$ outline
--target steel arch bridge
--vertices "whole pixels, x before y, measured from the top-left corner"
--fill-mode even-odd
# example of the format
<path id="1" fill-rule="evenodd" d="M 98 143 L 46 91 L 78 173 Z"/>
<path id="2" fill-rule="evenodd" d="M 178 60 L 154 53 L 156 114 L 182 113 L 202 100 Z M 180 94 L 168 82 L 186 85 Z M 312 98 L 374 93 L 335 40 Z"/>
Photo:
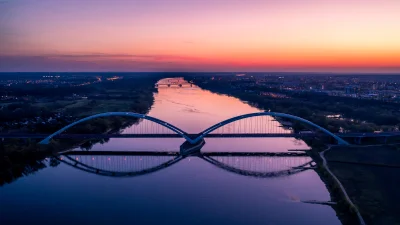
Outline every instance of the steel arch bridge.
<path id="1" fill-rule="evenodd" d="M 206 129 L 198 134 L 189 134 L 177 127 L 162 120 L 149 116 L 141 114 L 129 112 L 110 112 L 108 113 L 103 113 L 87 117 L 70 124 L 50 135 L 41 141 L 40 144 L 49 144 L 51 139 L 61 134 L 61 133 L 78 124 L 98 118 L 105 117 L 121 116 L 126 117 L 131 117 L 150 121 L 159 125 L 173 133 L 171 134 L 158 134 L 154 129 L 140 135 L 126 135 L 126 137 L 177 137 L 181 137 L 191 144 L 196 144 L 201 142 L 205 137 L 209 137 L 213 135 L 212 132 L 236 122 L 244 121 L 245 119 L 269 116 L 275 118 L 281 118 L 288 119 L 300 122 L 320 131 L 336 140 L 339 145 L 349 145 L 346 141 L 329 131 L 320 126 L 300 117 L 284 113 L 270 112 L 262 112 L 246 114 L 234 117 L 220 122 Z M 244 135 L 241 133 L 231 133 L 228 135 L 215 135 L 215 137 L 239 137 Z M 259 127 L 265 126 L 265 123 L 270 123 L 270 121 L 264 121 L 263 123 L 256 125 Z M 290 137 L 294 134 L 282 133 L 283 137 Z M 260 134 L 251 136 L 260 137 L 267 137 Z M 107 137 L 120 137 L 122 136 L 111 135 Z M 108 135 L 98 135 L 99 138 Z M 92 135 L 92 137 L 96 137 L 96 135 Z"/>

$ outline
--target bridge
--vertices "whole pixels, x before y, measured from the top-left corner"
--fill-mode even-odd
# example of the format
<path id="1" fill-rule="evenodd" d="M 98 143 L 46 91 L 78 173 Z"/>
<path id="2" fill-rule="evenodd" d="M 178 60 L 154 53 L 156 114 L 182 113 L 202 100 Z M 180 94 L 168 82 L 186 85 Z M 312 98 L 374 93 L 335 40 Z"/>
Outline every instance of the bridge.
<path id="1" fill-rule="evenodd" d="M 167 79 L 167 81 L 165 82 L 159 82 L 155 84 L 155 87 L 174 87 L 172 86 L 179 87 L 188 86 L 192 87 L 193 85 L 193 83 L 187 81 L 182 79 L 174 79 L 170 78 L 172 79 Z"/>
<path id="2" fill-rule="evenodd" d="M 178 134 L 133 134 L 118 133 L 114 134 L 59 134 L 53 137 L 55 139 L 96 139 L 119 138 L 182 138 L 182 136 Z M 208 134 L 203 137 L 206 138 L 252 138 L 275 137 L 314 137 L 317 135 L 314 133 L 303 134 L 301 133 L 281 133 L 283 134 L 275 133 L 269 134 Z M 11 133 L 9 134 L 0 134 L 0 138 L 6 138 L 37 139 L 44 139 L 52 134 L 28 134 L 30 133 L 22 134 L 18 134 L 20 133 L 15 134 Z M 198 134 L 186 134 L 190 137 L 196 136 Z M 340 136 L 342 134 L 336 134 Z"/>
<path id="3" fill-rule="evenodd" d="M 304 153 L 284 152 L 265 152 L 259 153 L 255 152 L 251 153 L 245 152 L 214 152 L 198 153 L 187 156 L 183 156 L 178 152 L 149 152 L 127 151 L 123 152 L 115 151 L 68 151 L 53 158 L 67 165 L 86 172 L 102 176 L 119 177 L 131 177 L 149 174 L 168 168 L 186 158 L 193 157 L 199 158 L 219 168 L 232 173 L 245 176 L 264 178 L 272 178 L 277 177 L 290 176 L 310 169 L 314 169 L 316 165 L 311 158 Z"/>
<path id="4" fill-rule="evenodd" d="M 194 145 L 203 142 L 205 137 L 229 138 L 246 137 L 285 137 L 310 136 L 318 134 L 324 134 L 336 140 L 339 145 L 348 145 L 348 143 L 338 136 L 323 128 L 305 119 L 292 115 L 282 113 L 268 112 L 262 112 L 246 114 L 234 117 L 220 122 L 208 128 L 197 134 L 189 134 L 175 126 L 159 119 L 146 115 L 129 112 L 108 112 L 90 116 L 74 122 L 64 127 L 43 139 L 39 144 L 48 144 L 54 138 L 62 137 L 69 138 L 76 137 L 87 138 L 128 137 L 133 138 L 180 137 L 186 140 L 187 143 Z M 74 126 L 99 118 L 106 117 L 112 117 L 115 116 L 129 117 L 141 120 L 141 122 L 128 128 L 121 134 L 73 134 L 63 135 L 61 134 Z M 300 122 L 314 131 L 295 132 L 289 125 L 290 121 Z"/>
<path id="5" fill-rule="evenodd" d="M 66 126 L 52 134 L 32 134 L 0 133 L 0 138 L 21 138 L 42 139 L 39 144 L 49 144 L 51 139 L 96 139 L 119 138 L 183 138 L 188 143 L 194 145 L 199 143 L 205 138 L 257 138 L 280 137 L 310 138 L 322 135 L 330 137 L 336 141 L 338 145 L 349 145 L 343 138 L 354 138 L 356 142 L 360 142 L 362 138 L 375 137 L 381 137 L 385 138 L 389 137 L 400 136 L 400 132 L 362 133 L 332 133 L 325 129 L 311 122 L 296 116 L 282 113 L 268 112 L 263 112 L 253 113 L 237 116 L 220 122 L 213 125 L 199 133 L 187 133 L 181 129 L 173 125 L 159 119 L 146 115 L 129 112 L 110 112 L 90 116 L 74 122 Z M 118 116 L 132 118 L 136 120 L 139 119 L 139 122 L 120 132 L 108 133 L 71 133 L 67 131 L 72 127 L 80 124 L 89 123 L 97 118 L 112 117 Z M 295 123 L 300 123 L 306 126 L 308 130 L 297 131 L 292 128 Z"/>
<path id="6" fill-rule="evenodd" d="M 113 134 L 60 134 L 53 137 L 56 139 L 97 139 L 120 138 L 182 138 L 182 136 L 177 134 L 140 134 L 118 133 Z M 204 138 L 248 138 L 289 137 L 299 138 L 306 137 L 314 137 L 318 135 L 315 133 L 286 133 L 246 134 L 215 134 L 211 133 L 204 136 Z M 389 137 L 393 137 L 400 136 L 400 132 L 387 132 L 373 133 L 351 132 L 346 133 L 333 133 L 337 136 L 341 138 L 366 138 Z M 30 133 L 0 133 L 0 138 L 19 139 L 43 139 L 47 137 L 52 134 L 42 134 L 38 133 L 34 134 Z M 195 136 L 198 134 L 188 134 L 188 136 Z"/>

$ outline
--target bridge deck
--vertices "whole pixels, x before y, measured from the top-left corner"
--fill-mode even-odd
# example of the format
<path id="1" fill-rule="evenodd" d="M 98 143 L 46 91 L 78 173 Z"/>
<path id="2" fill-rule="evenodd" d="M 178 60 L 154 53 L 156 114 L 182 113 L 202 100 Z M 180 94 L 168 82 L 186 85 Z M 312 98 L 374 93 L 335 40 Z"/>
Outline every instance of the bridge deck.
<path id="1" fill-rule="evenodd" d="M 62 135 L 57 135 L 53 138 L 60 139 L 94 139 L 115 138 L 182 138 L 182 136 L 178 134 L 60 134 Z M 209 138 L 237 138 L 250 137 L 248 138 L 255 137 L 295 137 L 316 136 L 313 134 L 304 134 L 284 133 L 282 134 L 278 133 L 274 134 L 273 132 L 269 134 L 208 134 L 204 137 Z M 45 138 L 51 134 L 0 134 L 0 138 Z M 198 134 L 187 134 L 191 137 L 195 137 L 199 135 Z"/>
<path id="2" fill-rule="evenodd" d="M 117 138 L 181 138 L 183 137 L 177 134 L 63 134 L 53 137 L 59 139 L 94 139 Z M 205 138 L 255 138 L 278 137 L 313 137 L 318 134 L 312 133 L 305 133 L 301 134 L 297 133 L 271 133 L 263 134 L 259 133 L 249 134 L 244 133 L 232 134 L 206 134 Z M 400 132 L 384 132 L 380 133 L 336 133 L 340 137 L 383 137 L 400 136 Z M 11 134 L 5 133 L 0 134 L 0 138 L 20 138 L 25 139 L 29 138 L 34 139 L 43 139 L 49 136 L 51 134 Z M 195 137 L 199 134 L 187 134 L 191 137 Z"/>
<path id="3" fill-rule="evenodd" d="M 69 151 L 61 154 L 64 155 L 102 155 L 107 156 L 105 155 L 116 156 L 120 155 L 123 156 L 178 156 L 180 152 L 165 152 L 135 151 Z M 300 157 L 309 156 L 305 153 L 287 152 L 202 152 L 198 154 L 205 156 L 265 156 L 286 157 Z"/>

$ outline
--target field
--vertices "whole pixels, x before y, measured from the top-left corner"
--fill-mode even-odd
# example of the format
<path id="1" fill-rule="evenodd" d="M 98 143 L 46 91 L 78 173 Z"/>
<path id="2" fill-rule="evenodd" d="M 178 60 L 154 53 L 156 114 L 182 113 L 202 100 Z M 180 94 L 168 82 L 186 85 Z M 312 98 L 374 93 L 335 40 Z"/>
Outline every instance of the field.
<path id="1" fill-rule="evenodd" d="M 85 100 L 80 100 L 72 104 L 66 106 L 62 109 L 60 109 L 68 114 L 72 114 L 77 117 L 83 117 L 101 113 L 118 111 L 127 112 L 132 111 L 135 109 L 131 106 L 134 104 L 132 101 L 126 100 L 97 100 L 93 101 Z"/>

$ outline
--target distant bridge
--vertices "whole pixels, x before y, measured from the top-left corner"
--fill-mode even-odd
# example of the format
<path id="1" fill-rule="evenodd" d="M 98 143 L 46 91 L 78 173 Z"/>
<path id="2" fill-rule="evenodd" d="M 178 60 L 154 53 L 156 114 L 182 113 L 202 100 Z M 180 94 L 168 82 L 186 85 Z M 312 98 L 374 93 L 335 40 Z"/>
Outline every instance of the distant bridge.
<path id="1" fill-rule="evenodd" d="M 166 137 L 164 138 L 181 137 L 191 144 L 196 144 L 201 142 L 205 137 L 212 138 L 259 137 L 289 137 L 312 136 L 318 133 L 322 133 L 331 137 L 336 140 L 339 145 L 348 145 L 348 143 L 338 136 L 323 128 L 309 121 L 299 117 L 283 113 L 267 112 L 262 112 L 246 114 L 238 116 L 225 120 L 214 125 L 197 134 L 188 134 L 181 129 L 173 125 L 159 119 L 146 115 L 129 112 L 108 112 L 87 117 L 72 123 L 66 126 L 42 140 L 39 144 L 49 144 L 51 139 L 60 137 L 71 138 L 75 137 L 80 138 L 147 138 Z M 125 130 L 123 134 L 69 134 L 61 134 L 70 128 L 78 124 L 102 117 L 112 117 L 114 116 L 133 117 L 144 121 Z M 302 123 L 317 131 L 310 131 L 295 133 L 288 124 L 288 120 Z"/>
<path id="2" fill-rule="evenodd" d="M 269 178 L 287 176 L 293 175 L 315 167 L 313 160 L 304 153 L 284 152 L 255 152 L 251 153 L 245 152 L 220 152 L 200 153 L 188 156 L 183 156 L 176 152 L 142 152 L 130 151 L 126 152 L 110 151 L 71 151 L 55 157 L 58 160 L 66 164 L 75 168 L 86 172 L 104 176 L 119 177 L 133 177 L 153 173 L 171 166 L 188 157 L 197 157 L 217 167 L 236 174 L 247 176 Z"/>
<path id="3" fill-rule="evenodd" d="M 165 80 L 163 82 L 159 82 L 154 85 L 157 87 L 174 87 L 172 86 L 179 87 L 188 86 L 192 87 L 193 85 L 193 83 L 185 81 L 185 80 L 178 79 L 174 79 L 170 78 L 172 79 L 167 79 L 166 83 Z"/>

